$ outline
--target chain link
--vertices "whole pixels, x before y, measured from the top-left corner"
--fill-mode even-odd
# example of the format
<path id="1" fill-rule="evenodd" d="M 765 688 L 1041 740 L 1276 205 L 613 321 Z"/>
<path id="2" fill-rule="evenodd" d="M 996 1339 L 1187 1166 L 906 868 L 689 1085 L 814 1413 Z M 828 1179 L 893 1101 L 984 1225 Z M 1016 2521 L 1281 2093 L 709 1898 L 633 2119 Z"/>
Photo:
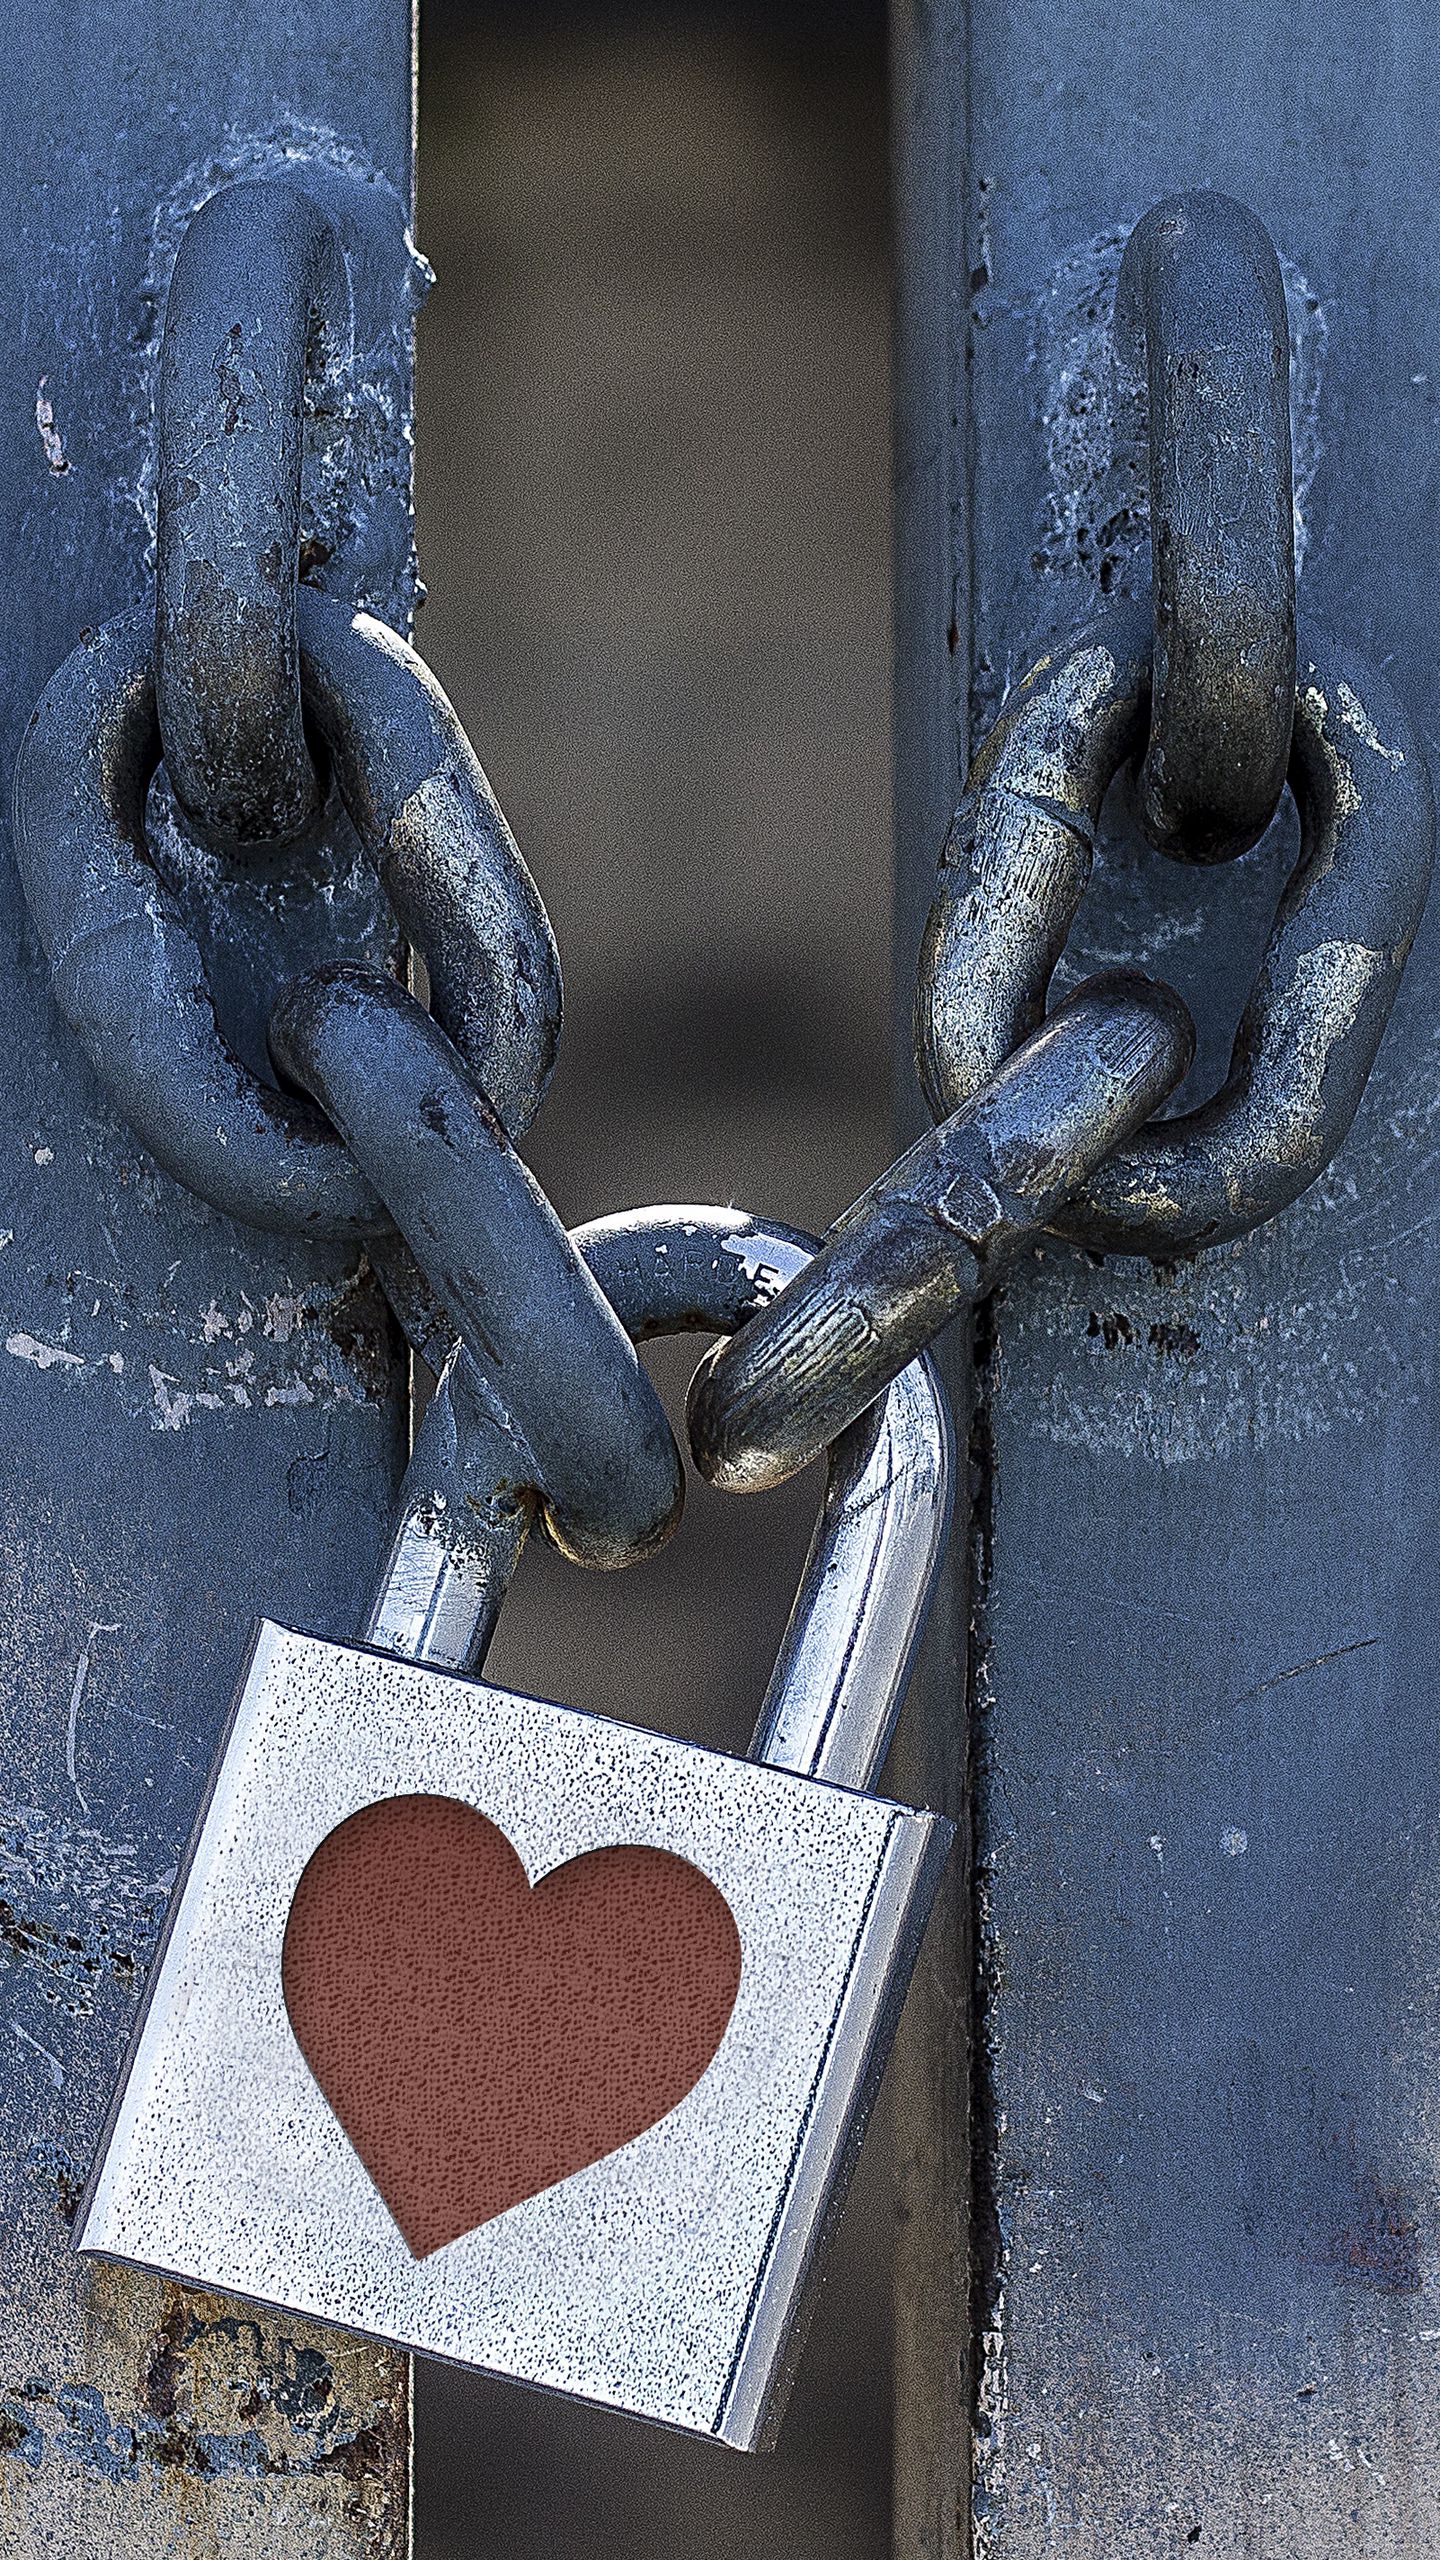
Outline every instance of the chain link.
<path id="1" fill-rule="evenodd" d="M 291 842 L 319 821 L 323 798 L 303 726 L 297 605 L 301 542 L 303 431 L 307 385 L 346 364 L 353 342 L 353 303 L 341 243 L 327 214 L 297 185 L 261 178 L 226 186 L 197 210 L 181 241 L 166 302 L 160 362 L 155 657 L 159 726 L 167 772 L 177 800 L 200 840 L 225 850 Z"/>
<path id="2" fill-rule="evenodd" d="M 662 1408 L 621 1324 L 515 1151 L 552 1073 L 562 1008 L 558 961 L 545 908 L 459 722 L 431 672 L 387 625 L 300 585 L 301 476 L 306 379 L 348 342 L 349 286 L 336 229 L 297 186 L 263 180 L 226 187 L 197 212 L 180 247 L 167 304 L 161 367 L 156 611 L 125 614 L 85 637 L 48 686 L 23 739 L 15 779 L 17 861 L 60 1007 L 117 1107 L 161 1166 L 221 1211 L 266 1227 L 365 1243 L 410 1340 L 453 1380 L 446 1409 L 466 1415 L 491 1514 L 520 1535 L 537 1498 L 553 1541 L 579 1561 L 613 1566 L 648 1553 L 671 1533 L 684 1495 L 679 1454 Z M 251 1072 L 221 1029 L 197 940 L 147 844 L 145 803 L 162 757 L 178 803 L 197 838 L 231 859 L 292 842 L 322 815 L 330 781 L 402 933 L 425 967 L 434 1018 L 392 981 L 355 962 L 312 971 L 280 995 L 271 1044 L 281 1083 Z"/>
<path id="3" fill-rule="evenodd" d="M 601 1294 L 541 1190 L 512 1148 L 502 1123 L 438 1024 L 404 989 L 368 968 L 343 964 L 313 972 L 283 993 L 272 1018 L 271 1045 L 278 1067 L 317 1099 L 373 1185 L 484 1378 L 485 1398 L 512 1443 L 496 1493 L 538 1488 L 552 1541 L 577 1562 L 621 1565 L 664 1543 L 684 1500 L 679 1457 L 659 1400 L 608 1300 Z"/>
<path id="4" fill-rule="evenodd" d="M 796 1472 L 857 1415 L 955 1316 L 989 1292 L 1021 1247 L 1038 1233 L 1114 1145 L 1147 1118 L 1184 1076 L 1193 1056 L 1194 1032 L 1186 1007 L 1171 991 L 1130 973 L 1115 973 L 1089 981 L 1021 1044 L 973 1099 L 921 1138 L 837 1223 L 806 1270 L 733 1341 L 703 1362 L 691 1384 L 690 1442 L 702 1474 L 728 1491 L 764 1490 Z"/>
<path id="5" fill-rule="evenodd" d="M 159 758 L 152 615 L 138 609 L 90 634 L 57 672 L 30 721 L 17 760 L 14 801 L 17 868 L 50 967 L 57 1004 L 123 1116 L 163 1168 L 226 1214 L 275 1230 L 367 1239 L 386 1230 L 389 1216 L 321 1113 L 250 1072 L 220 1030 L 197 942 L 146 848 L 145 801 Z M 541 900 L 452 708 L 434 678 L 396 633 L 309 590 L 300 597 L 301 672 L 312 717 L 330 749 L 341 798 L 397 920 L 427 966 L 437 1016 L 514 1137 L 528 1125 L 553 1068 L 561 1005 L 557 954 Z"/>
<path id="6" fill-rule="evenodd" d="M 1235 1041 L 1228 1077 L 1212 1101 L 1122 1142 L 1050 1222 L 1056 1232 L 1093 1250 L 1163 1256 L 1231 1240 L 1285 1209 L 1324 1169 L 1351 1126 L 1424 906 L 1432 858 L 1433 814 L 1424 760 L 1414 730 L 1379 675 L 1353 652 L 1331 648 L 1307 658 L 1298 690 L 1290 778 L 1301 820 L 1301 843 Z M 916 1059 L 931 1110 L 950 1113 L 979 1092 L 1038 1020 L 1089 879 L 1103 800 L 1114 776 L 1144 744 L 1149 706 L 1150 628 L 1144 609 L 1121 608 L 1036 667 L 1015 691 L 977 758 L 945 846 L 920 960 Z"/>
<path id="7" fill-rule="evenodd" d="M 1296 586 L 1287 309 L 1279 260 L 1266 231 L 1246 208 L 1219 193 L 1194 192 L 1167 199 L 1142 218 L 1127 243 L 1117 284 L 1114 319 L 1117 363 L 1143 377 L 1147 405 L 1154 634 L 1149 728 L 1139 773 L 1138 812 L 1151 843 L 1180 859 L 1203 863 L 1233 857 L 1255 841 L 1275 814 L 1287 777 L 1295 700 Z"/>

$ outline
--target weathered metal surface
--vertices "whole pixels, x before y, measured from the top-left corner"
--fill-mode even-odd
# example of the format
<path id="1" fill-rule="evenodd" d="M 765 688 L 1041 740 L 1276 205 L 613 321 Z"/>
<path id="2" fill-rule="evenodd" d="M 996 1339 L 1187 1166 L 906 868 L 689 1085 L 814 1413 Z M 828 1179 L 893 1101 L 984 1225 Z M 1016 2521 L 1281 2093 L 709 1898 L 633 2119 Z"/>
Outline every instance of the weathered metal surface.
<path id="1" fill-rule="evenodd" d="M 1010 2559 L 1136 2560 L 1169 2550 L 1269 2560 L 1418 2560 L 1440 2546 L 1440 2295 L 1433 1854 L 1440 1823 L 1432 1726 L 1439 1275 L 1433 1138 L 1440 941 L 1433 912 L 1422 930 L 1353 1130 L 1312 1192 L 1245 1242 L 1163 1268 L 1051 1249 L 1002 1293 L 976 1361 L 974 1587 L 975 2375 L 960 2383 L 971 2309 L 952 2275 L 944 2313 L 902 2314 L 900 2549 L 911 2555 L 970 2548 L 966 2403 L 976 2416 L 973 2548 Z M 1107 593 L 1146 596 L 1142 479 L 1108 402 L 1108 312 L 1125 234 L 1147 203 L 1177 185 L 1220 185 L 1250 203 L 1279 245 L 1291 314 L 1302 612 L 1366 652 L 1433 736 L 1438 686 L 1430 544 L 1437 513 L 1440 221 L 1427 166 L 1440 77 L 1426 15 L 1179 4 L 1161 17 L 1017 6 L 908 13 L 896 86 L 912 273 L 900 339 L 909 413 L 899 447 L 902 560 L 941 556 L 901 598 L 903 948 L 918 937 L 938 809 L 1009 680 Z M 1211 873 L 1160 863 L 1123 830 L 1109 832 L 1074 964 L 1121 957 L 1177 978 L 1201 1021 L 1197 1095 L 1214 1087 L 1293 834 L 1288 819 L 1255 855 Z M 932 1998 L 927 2118 L 913 2136 L 907 2282 L 952 2270 L 963 2078 L 956 2024 Z M 959 1686 L 938 1676 L 928 1692 L 934 1756 L 955 1724 Z M 922 313 L 944 360 L 920 351 Z"/>
<path id="2" fill-rule="evenodd" d="M 1297 663 L 1289 337 L 1283 280 L 1273 244 L 1247 207 L 1210 189 L 1167 198 L 1145 214 L 1127 242 L 1115 291 L 1116 364 L 1130 369 L 1147 412 L 1154 638 L 1151 715 L 1138 783 L 1140 816 L 1152 843 L 1184 860 L 1225 860 L 1254 843 L 1275 814 L 1289 767 Z"/>
<path id="3" fill-rule="evenodd" d="M 407 2381 L 403 2360 L 301 2321 L 277 2319 L 80 2261 L 70 2221 L 251 1617 L 266 1607 L 326 1630 L 352 1624 L 377 1554 L 404 1444 L 404 1383 L 377 1295 L 348 1252 L 258 1238 L 197 1205 L 120 1130 L 51 1001 L 7 849 L 0 864 L 8 1066 L 0 1261 L 0 1405 L 6 1461 L 0 1508 L 7 1602 L 0 1638 L 0 2020 L 4 2209 L 0 2216 L 0 2542 L 9 2560 L 125 2553 L 128 2560 L 395 2560 L 406 2539 Z M 361 456 L 342 499 L 321 471 L 315 503 L 338 540 L 334 583 L 397 622 L 408 612 L 410 26 L 389 1 L 220 12 L 150 0 L 84 20 L 45 5 L 8 11 L 3 158 L 13 247 L 4 316 L 6 683 L 0 765 L 7 773 L 34 701 L 84 629 L 151 600 L 157 311 L 183 221 L 224 178 L 314 156 L 361 184 L 375 219 L 373 254 L 355 264 L 356 358 L 339 411 L 314 429 Z M 257 1065 L 259 1028 L 284 969 L 384 935 L 380 906 L 362 873 L 349 900 L 285 901 L 282 933 L 249 943 L 253 983 L 227 958 L 235 913 L 267 908 L 266 889 L 208 873 L 206 956 L 237 1046 Z M 163 812 L 157 838 L 167 865 L 199 870 Z"/>
<path id="4" fill-rule="evenodd" d="M 1089 981 L 1037 1028 L 972 1100 L 918 1140 L 836 1223 L 803 1273 L 696 1372 L 689 1394 L 689 1438 L 701 1473 L 732 1491 L 763 1490 L 799 1471 L 962 1311 L 983 1296 L 1119 1138 L 1138 1130 L 1184 1077 L 1194 1053 L 1194 1031 L 1184 1005 L 1169 989 L 1118 971 Z"/>

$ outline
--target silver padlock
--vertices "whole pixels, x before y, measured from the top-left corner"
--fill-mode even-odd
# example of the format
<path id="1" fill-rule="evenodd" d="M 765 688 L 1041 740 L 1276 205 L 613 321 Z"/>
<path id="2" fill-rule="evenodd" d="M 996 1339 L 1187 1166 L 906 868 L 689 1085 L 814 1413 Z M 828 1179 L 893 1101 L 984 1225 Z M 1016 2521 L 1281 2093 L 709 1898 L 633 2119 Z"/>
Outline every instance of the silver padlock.
<path id="1" fill-rule="evenodd" d="M 886 1749 L 944 1542 L 950 1498 L 950 1426 L 933 1370 L 920 1360 L 834 1448 L 822 1513 L 749 1760 L 501 1690 L 442 1667 L 482 1654 L 524 1526 L 464 1499 L 449 1393 L 437 1397 L 421 1433 L 365 1645 L 341 1645 L 261 1622 L 182 1875 L 76 2236 L 80 2247 L 750 2449 L 774 2435 L 819 2254 L 886 2055 L 952 1832 L 947 1821 L 864 1793 Z M 724 1210 L 667 1210 L 599 1222 L 576 1240 L 630 1333 L 732 1329 L 803 1266 L 811 1241 Z"/>

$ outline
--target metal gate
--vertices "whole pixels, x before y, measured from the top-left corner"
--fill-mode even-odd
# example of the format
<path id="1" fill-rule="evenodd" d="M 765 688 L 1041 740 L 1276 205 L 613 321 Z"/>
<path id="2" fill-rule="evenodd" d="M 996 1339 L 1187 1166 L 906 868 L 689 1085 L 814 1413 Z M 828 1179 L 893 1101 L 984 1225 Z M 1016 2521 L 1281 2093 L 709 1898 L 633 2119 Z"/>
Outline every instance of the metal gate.
<path id="1" fill-rule="evenodd" d="M 1436 1459 L 1434 918 L 1422 934 L 1354 1131 L 1313 1192 L 1242 1243 L 1156 1266 L 1050 1249 L 1005 1290 L 951 1374 L 972 1411 L 971 1728 L 960 1740 L 958 1647 L 931 1672 L 920 1784 L 971 1784 L 973 1867 L 932 1965 L 909 2078 L 909 2215 L 901 2290 L 899 2549 L 1124 2560 L 1168 2550 L 1306 2560 L 1433 2552 L 1440 2540 L 1437 2356 L 1432 1492 Z M 902 946 L 913 949 L 960 768 L 1010 680 L 1109 597 L 1149 593 L 1145 533 L 1111 400 L 1110 309 L 1123 239 L 1147 206 L 1181 188 L 1222 188 L 1258 213 L 1282 253 L 1291 328 L 1301 632 L 1332 632 L 1379 662 L 1426 735 L 1435 724 L 1436 333 L 1435 46 L 1422 12 L 1187 5 L 1163 10 L 898 8 L 893 109 L 900 196 L 897 790 Z M 1292 842 L 1278 825 L 1260 853 L 1222 870 L 1181 870 L 1117 826 L 1083 919 L 1078 968 L 1125 956 L 1183 988 L 1215 1082 Z M 969 2263 L 957 2200 L 973 2181 Z"/>

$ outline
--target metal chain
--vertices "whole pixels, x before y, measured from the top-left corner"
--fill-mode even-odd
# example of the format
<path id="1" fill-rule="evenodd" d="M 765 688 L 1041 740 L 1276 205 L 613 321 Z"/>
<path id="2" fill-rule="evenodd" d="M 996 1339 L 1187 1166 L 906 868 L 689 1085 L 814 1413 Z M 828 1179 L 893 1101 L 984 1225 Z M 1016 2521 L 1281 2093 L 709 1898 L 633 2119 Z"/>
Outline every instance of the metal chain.
<path id="1" fill-rule="evenodd" d="M 1056 1232 L 1091 1249 L 1163 1256 L 1231 1240 L 1286 1208 L 1324 1169 L 1351 1126 L 1423 909 L 1432 860 L 1433 812 L 1423 756 L 1415 732 L 1379 674 L 1352 651 L 1318 646 L 1306 658 L 1297 695 L 1290 774 L 1302 838 L 1234 1044 L 1228 1077 L 1212 1101 L 1122 1143 L 1050 1222 Z M 923 945 L 917 1005 L 917 1063 L 931 1110 L 952 1111 L 978 1092 L 1037 1021 L 1090 875 L 1101 810 L 1111 779 L 1145 742 L 1150 693 L 1150 626 L 1143 609 L 1121 608 L 1039 665 L 1016 690 L 977 757 L 945 846 Z"/>
<path id="2" fill-rule="evenodd" d="M 510 1463 L 496 1492 L 537 1488 L 554 1542 L 577 1561 L 606 1566 L 627 1563 L 665 1540 L 684 1499 L 678 1452 L 660 1406 L 621 1326 L 539 1187 L 510 1145 L 503 1125 L 436 1021 L 403 988 L 363 967 L 340 965 L 311 973 L 283 994 L 272 1017 L 271 1046 L 278 1066 L 316 1097 L 371 1180 L 482 1374 L 487 1398 L 512 1440 Z"/>
<path id="3" fill-rule="evenodd" d="M 959 1313 L 989 1292 L 1013 1257 L 1126 1133 L 1138 1127 L 1182 1079 L 1194 1053 L 1194 1028 L 1179 996 L 1136 975 L 1118 972 L 1088 981 L 1011 1055 L 976 1097 L 924 1136 L 838 1221 L 805 1271 L 731 1342 L 703 1362 L 692 1383 L 689 1406 L 691 1447 L 703 1475 L 730 1491 L 760 1490 L 792 1474 L 849 1423 Z"/>
<path id="4" fill-rule="evenodd" d="M 1426 897 L 1434 818 L 1419 744 L 1377 673 L 1350 652 L 1313 642 L 1297 666 L 1286 315 L 1279 260 L 1253 215 L 1217 195 L 1178 196 L 1147 214 L 1127 245 L 1116 298 L 1116 357 L 1147 382 L 1154 605 L 1119 609 L 1038 662 L 977 754 L 944 850 L 919 968 L 916 1054 L 936 1125 L 845 1214 L 815 1253 L 791 1238 L 777 1294 L 730 1262 L 733 1213 L 667 1212 L 569 1237 L 514 1150 L 547 1087 L 561 1021 L 559 968 L 544 906 L 454 712 L 429 671 L 394 631 L 302 583 L 303 420 L 308 385 L 343 360 L 352 322 L 342 233 L 297 184 L 232 184 L 199 210 L 180 248 L 167 306 L 160 379 L 157 604 L 89 634 L 53 679 L 24 736 L 15 779 L 17 860 L 61 1008 L 114 1102 L 161 1166 L 230 1216 L 366 1245 L 410 1337 L 444 1380 L 416 1452 L 396 1538 L 415 1568 L 388 1577 L 434 1660 L 475 1661 L 533 1514 L 577 1561 L 612 1566 L 651 1552 L 676 1524 L 683 1492 L 678 1451 L 629 1335 L 694 1323 L 733 1328 L 692 1382 L 689 1435 L 702 1472 L 737 1491 L 778 1482 L 844 1433 L 1041 1231 L 1103 1251 L 1169 1254 L 1237 1237 L 1289 1204 L 1325 1167 L 1352 1123 Z M 1046 1018 L 1051 983 L 1089 878 L 1103 801 L 1117 771 L 1138 759 L 1141 821 L 1159 849 L 1192 862 L 1230 859 L 1264 831 L 1288 780 L 1302 838 L 1220 1093 L 1177 1119 L 1154 1120 L 1191 1066 L 1194 1026 L 1174 991 L 1125 971 L 1090 980 Z M 196 940 L 146 848 L 146 794 L 162 758 L 188 824 L 222 860 L 251 860 L 316 830 L 332 787 L 403 933 L 427 968 L 433 1015 L 378 971 L 340 958 L 282 990 L 270 1023 L 276 1084 L 246 1067 L 219 1026 Z M 632 1246 L 649 1277 L 627 1295 Z"/>
<path id="5" fill-rule="evenodd" d="M 311 364 L 348 339 L 349 285 L 337 230 L 297 185 L 267 181 L 230 185 L 200 208 L 182 241 L 167 302 L 160 372 L 157 603 L 87 634 L 53 679 L 26 730 L 14 776 L 17 861 L 59 1006 L 116 1106 L 159 1164 L 220 1211 L 265 1227 L 364 1242 L 408 1334 L 438 1371 L 462 1339 L 456 1398 L 504 1440 L 493 1503 L 524 1518 L 535 1494 L 557 1544 L 585 1563 L 615 1565 L 650 1552 L 675 1526 L 684 1488 L 674 1436 L 622 1325 L 515 1152 L 553 1071 L 561 1011 L 559 965 L 545 908 L 460 724 L 434 677 L 395 631 L 299 583 L 303 409 Z M 427 971 L 433 1018 L 388 978 L 356 963 L 317 970 L 280 994 L 272 1051 L 289 1087 L 251 1072 L 221 1030 L 197 941 L 148 852 L 145 801 L 162 757 L 178 802 L 201 841 L 232 857 L 291 842 L 322 813 L 311 746 L 323 750 L 338 797 L 401 930 Z"/>
<path id="6" fill-rule="evenodd" d="M 250 1072 L 219 1028 L 197 943 L 146 850 L 145 797 L 159 760 L 152 615 L 138 609 L 89 634 L 53 678 L 22 739 L 14 785 L 16 860 L 61 1010 L 123 1116 L 163 1168 L 226 1214 L 275 1230 L 367 1239 L 388 1228 L 388 1215 L 322 1114 Z M 401 638 L 373 618 L 304 590 L 299 599 L 302 683 L 315 726 L 329 747 L 341 798 L 399 924 L 427 966 L 436 1014 L 514 1137 L 528 1126 L 553 1070 L 561 1006 L 558 957 L 538 893 L 454 712 L 435 679 Z"/>
<path id="7" fill-rule="evenodd" d="M 1120 608 L 1038 663 L 1010 699 L 975 759 L 944 848 L 920 959 L 915 1034 L 920 1081 L 939 1127 L 842 1216 L 807 1271 L 696 1373 L 690 1400 L 690 1441 L 701 1472 L 736 1491 L 779 1483 L 987 1285 L 1022 1235 L 1042 1228 L 1095 1251 L 1167 1256 L 1236 1238 L 1288 1206 L 1325 1168 L 1352 1125 L 1425 903 L 1434 841 L 1430 785 L 1417 735 L 1377 672 L 1352 651 L 1312 642 L 1295 677 L 1287 344 L 1279 263 L 1254 218 L 1223 198 L 1190 195 L 1155 207 L 1127 245 L 1116 304 L 1121 341 L 1144 344 L 1149 388 L 1155 611 Z M 1214 862 L 1255 839 L 1287 778 L 1300 814 L 1301 841 L 1219 1093 L 1176 1119 L 1148 1121 L 1189 1061 L 1167 1078 L 1158 1047 L 1124 1097 L 1093 1084 L 1087 1113 L 1063 1067 L 1087 1071 L 1074 1044 L 1118 998 L 1097 981 L 1044 1022 L 1050 985 L 1089 879 L 1102 805 L 1115 774 L 1138 757 L 1146 827 L 1166 851 Z M 1002 1096 L 1022 1106 L 1006 1137 L 1053 1159 L 1021 1183 L 990 1135 Z M 1169 1062 L 1183 1059 L 1172 1021 Z M 1153 1100 L 1130 1107 L 1152 1077 Z"/>

